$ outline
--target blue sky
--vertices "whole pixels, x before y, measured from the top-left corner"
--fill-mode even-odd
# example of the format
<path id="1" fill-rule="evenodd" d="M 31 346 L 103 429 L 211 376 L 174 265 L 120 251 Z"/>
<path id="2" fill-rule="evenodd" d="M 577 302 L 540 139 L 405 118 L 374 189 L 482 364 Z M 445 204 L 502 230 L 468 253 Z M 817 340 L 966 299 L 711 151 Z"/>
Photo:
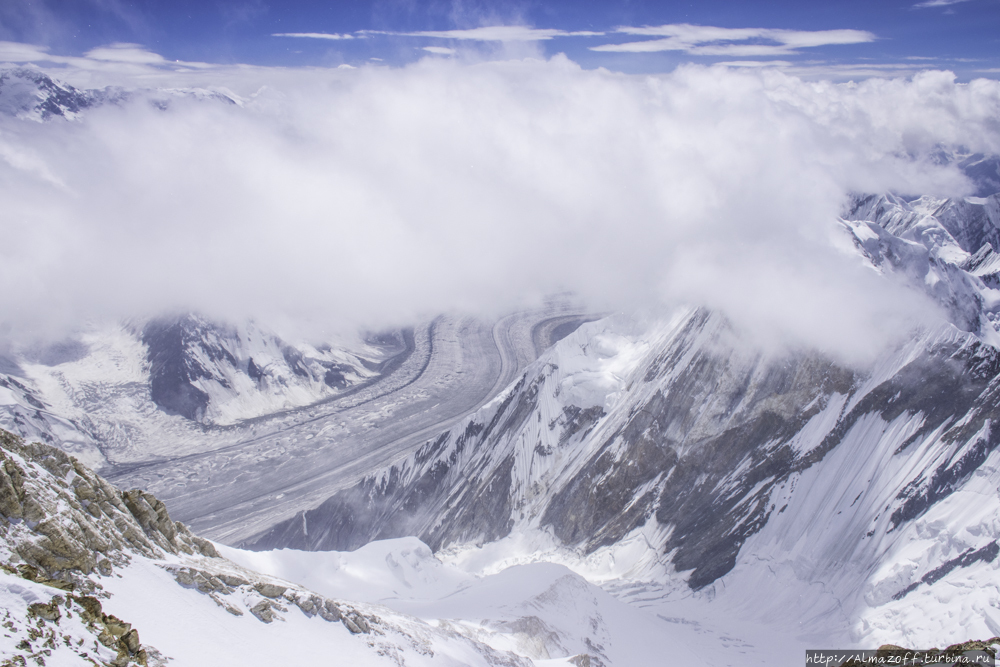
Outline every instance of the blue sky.
<path id="1" fill-rule="evenodd" d="M 585 67 L 602 66 L 621 71 L 666 71 L 683 62 L 775 63 L 791 69 L 811 68 L 824 73 L 905 73 L 913 69 L 938 68 L 954 70 L 963 79 L 1000 74 L 1000 0 L 905 0 L 817 2 L 742 2 L 734 0 L 691 2 L 588 1 L 496 2 L 365 0 L 348 2 L 156 0 L 141 3 L 122 0 L 6 0 L 0 4 L 0 40 L 42 46 L 54 55 L 76 56 L 100 46 L 117 43 L 136 43 L 170 60 L 284 66 L 358 64 L 376 59 L 396 65 L 435 53 L 446 57 L 451 50 L 496 50 L 505 48 L 549 55 L 562 52 Z M 493 26 L 521 26 L 546 32 L 467 32 Z M 706 31 L 706 26 L 728 30 Z"/>

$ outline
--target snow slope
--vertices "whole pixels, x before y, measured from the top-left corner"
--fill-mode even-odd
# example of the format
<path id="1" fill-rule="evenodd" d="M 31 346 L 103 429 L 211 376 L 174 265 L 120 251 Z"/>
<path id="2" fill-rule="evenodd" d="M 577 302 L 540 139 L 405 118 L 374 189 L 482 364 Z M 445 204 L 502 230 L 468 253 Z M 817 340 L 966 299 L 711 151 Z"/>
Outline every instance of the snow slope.
<path id="1" fill-rule="evenodd" d="M 671 664 L 735 664 L 715 661 L 719 653 L 707 660 L 696 647 L 705 639 L 690 627 L 679 626 L 625 604 L 562 565 L 542 562 L 512 566 L 492 574 L 473 573 L 440 561 L 415 537 L 373 542 L 353 552 L 306 552 L 287 550 L 253 552 L 221 547 L 227 558 L 266 573 L 301 582 L 320 593 L 377 603 L 450 629 L 499 650 L 510 651 L 547 665 L 560 658 L 587 656 L 594 666 L 663 664 L 664 655 L 671 655 Z"/>

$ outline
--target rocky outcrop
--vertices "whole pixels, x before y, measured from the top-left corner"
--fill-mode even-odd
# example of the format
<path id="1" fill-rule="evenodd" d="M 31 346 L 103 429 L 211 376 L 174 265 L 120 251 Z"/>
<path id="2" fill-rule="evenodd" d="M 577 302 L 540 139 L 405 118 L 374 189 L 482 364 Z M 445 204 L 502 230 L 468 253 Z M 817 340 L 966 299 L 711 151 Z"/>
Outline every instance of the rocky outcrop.
<path id="1" fill-rule="evenodd" d="M 26 580 L 65 591 L 101 592 L 100 577 L 112 575 L 115 567 L 127 565 L 133 557 L 161 559 L 169 555 L 199 558 L 200 567 L 163 564 L 181 586 L 206 594 L 229 613 L 242 617 L 244 608 L 263 623 L 271 623 L 294 606 L 307 616 L 319 616 L 330 623 L 339 621 L 353 634 L 371 633 L 380 622 L 376 616 L 363 613 L 353 606 L 323 598 L 303 589 L 280 584 L 250 572 L 237 573 L 237 566 L 221 558 L 211 543 L 190 533 L 182 523 L 172 521 L 164 504 L 155 497 L 138 489 L 122 492 L 64 452 L 44 444 L 25 444 L 21 439 L 0 430 L 0 551 L 8 563 L 2 569 Z M 95 629 L 101 644 L 120 652 L 113 665 L 125 665 L 144 656 L 137 630 L 124 621 L 102 613 L 100 601 L 94 596 L 70 596 Z M 59 622 L 59 604 L 34 603 L 30 616 L 52 622 Z"/>
<path id="2" fill-rule="evenodd" d="M 80 664 L 104 664 L 113 667 L 124 667 L 135 665 L 144 667 L 164 664 L 158 651 L 141 643 L 138 630 L 129 623 L 103 611 L 101 602 L 97 597 L 55 594 L 46 602 L 29 603 L 24 617 L 17 617 L 8 610 L 2 624 L 8 637 L 21 638 L 16 644 L 17 652 L 9 656 L 2 664 L 6 666 L 33 664 L 43 665 L 57 647 L 69 649 L 81 660 Z M 19 568 L 0 566 L 3 571 L 31 582 L 49 585 L 43 578 L 40 582 L 36 571 L 26 566 Z"/>
<path id="3" fill-rule="evenodd" d="M 328 622 L 340 622 L 353 634 L 368 634 L 383 622 L 378 617 L 370 613 L 366 614 L 350 603 L 328 599 L 297 586 L 284 585 L 266 580 L 251 581 L 254 577 L 248 573 L 246 578 L 221 570 L 236 568 L 234 564 L 220 559 L 219 569 L 213 571 L 191 567 L 163 566 L 172 573 L 178 584 L 209 596 L 218 605 L 233 615 L 243 616 L 242 606 L 254 617 L 267 625 L 282 618 L 281 614 L 288 613 L 291 607 L 295 607 L 307 617 L 317 616 Z"/>
<path id="4" fill-rule="evenodd" d="M 122 492 L 63 451 L 40 443 L 26 444 L 14 435 L 0 431 L 0 549 L 5 560 L 34 568 L 40 576 L 69 586 L 75 582 L 85 586 L 94 586 L 87 576 L 95 572 L 105 576 L 111 574 L 115 565 L 125 565 L 133 555 L 157 558 L 169 553 L 218 557 L 211 543 L 195 536 L 183 525 L 172 521 L 164 505 L 153 496 L 137 490 Z"/>

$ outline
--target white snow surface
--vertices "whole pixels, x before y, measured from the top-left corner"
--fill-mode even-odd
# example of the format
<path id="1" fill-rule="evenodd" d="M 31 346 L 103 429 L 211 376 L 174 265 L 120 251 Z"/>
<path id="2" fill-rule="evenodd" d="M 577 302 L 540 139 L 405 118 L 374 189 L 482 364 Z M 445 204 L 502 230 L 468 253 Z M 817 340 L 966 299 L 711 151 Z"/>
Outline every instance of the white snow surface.
<path id="1" fill-rule="evenodd" d="M 220 552 L 233 561 L 268 574 L 300 582 L 324 595 L 350 598 L 383 605 L 442 627 L 447 627 L 503 651 L 511 651 L 544 665 L 561 664 L 549 661 L 585 653 L 599 658 L 608 666 L 663 664 L 663 656 L 672 655 L 672 664 L 732 664 L 701 655 L 698 645 L 703 638 L 683 624 L 677 625 L 617 599 L 565 566 L 547 561 L 513 565 L 491 574 L 469 572 L 452 563 L 441 562 L 417 537 L 372 542 L 353 552 L 304 552 L 287 549 L 256 553 L 220 546 Z"/>
<path id="2" fill-rule="evenodd" d="M 386 622 L 381 635 L 353 635 L 342 623 L 330 623 L 317 616 L 308 616 L 284 600 L 279 600 L 289 611 L 277 614 L 275 622 L 265 625 L 249 612 L 252 600 L 238 606 L 244 613 L 240 617 L 227 612 L 209 596 L 178 585 L 171 575 L 156 563 L 140 560 L 121 573 L 121 577 L 103 578 L 102 583 L 112 597 L 104 604 L 105 609 L 130 622 L 140 631 L 143 642 L 154 646 L 178 666 L 215 664 L 245 667 L 302 664 L 322 664 L 334 655 L 341 664 L 367 665 L 490 665 L 470 642 L 457 641 L 447 632 L 439 632 L 431 626 L 382 608 L 361 605 L 365 612 L 376 614 Z"/>

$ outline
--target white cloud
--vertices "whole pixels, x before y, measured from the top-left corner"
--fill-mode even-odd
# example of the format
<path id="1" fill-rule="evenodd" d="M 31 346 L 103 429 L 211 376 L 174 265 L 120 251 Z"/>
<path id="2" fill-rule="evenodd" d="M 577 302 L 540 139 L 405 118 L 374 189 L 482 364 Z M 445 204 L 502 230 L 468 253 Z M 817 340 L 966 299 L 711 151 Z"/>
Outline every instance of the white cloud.
<path id="1" fill-rule="evenodd" d="M 456 52 L 456 50 L 452 48 L 437 46 L 426 46 L 421 49 L 434 54 L 441 55 L 454 55 Z"/>
<path id="2" fill-rule="evenodd" d="M 793 65 L 790 61 L 774 60 L 754 60 L 750 61 L 731 61 L 716 63 L 721 66 L 744 68 L 760 68 L 767 67 L 786 68 Z"/>
<path id="3" fill-rule="evenodd" d="M 927 71 L 926 66 L 913 62 L 854 63 L 842 64 L 832 63 L 820 60 L 812 61 L 790 61 L 769 59 L 765 60 L 723 61 L 714 64 L 721 66 L 748 68 L 776 68 L 787 74 L 807 80 L 836 81 L 855 81 L 873 78 L 898 77 L 912 77 Z"/>
<path id="4" fill-rule="evenodd" d="M 304 38 L 330 40 L 345 40 L 354 39 L 354 35 L 348 34 L 328 33 L 306 32 L 300 33 L 275 33 L 271 36 L 278 37 Z"/>
<path id="5" fill-rule="evenodd" d="M 84 57 L 94 60 L 147 65 L 159 65 L 167 62 L 162 56 L 144 49 L 141 45 L 128 43 L 118 43 L 93 49 L 87 52 Z"/>
<path id="6" fill-rule="evenodd" d="M 58 74 L 74 78 L 78 82 L 88 79 L 87 74 L 100 78 L 104 75 L 114 81 L 123 76 L 135 77 L 145 75 L 191 69 L 214 69 L 210 64 L 197 62 L 169 61 L 137 44 L 127 43 L 116 43 L 95 48 L 89 51 L 83 56 L 61 56 L 50 53 L 48 47 L 16 42 L 0 42 L 0 63 L 56 64 L 65 68 Z"/>
<path id="7" fill-rule="evenodd" d="M 487 26 L 478 28 L 437 31 L 397 32 L 368 30 L 359 32 L 363 34 L 374 34 L 479 41 L 512 42 L 529 42 L 549 40 L 558 37 L 587 36 L 599 36 L 605 34 L 600 32 L 582 31 L 567 31 L 555 29 L 542 29 L 523 26 Z"/>
<path id="8" fill-rule="evenodd" d="M 0 62 L 7 62 L 11 63 L 22 62 L 48 61 L 50 57 L 45 47 L 15 42 L 0 41 Z"/>
<path id="9" fill-rule="evenodd" d="M 830 247 L 829 233 L 849 190 L 961 193 L 966 184 L 956 170 L 900 157 L 930 152 L 939 142 L 963 144 L 976 151 L 1000 152 L 1000 83 L 983 80 L 959 85 L 949 73 L 925 73 L 908 80 L 873 80 L 855 84 L 805 82 L 770 68 L 755 71 L 687 66 L 665 75 L 637 76 L 582 69 L 562 56 L 558 58 L 473 64 L 431 57 L 405 68 L 363 67 L 354 70 L 225 68 L 195 72 L 156 70 L 161 86 L 226 86 L 243 95 L 242 106 L 178 98 L 163 112 L 141 101 L 92 110 L 83 122 L 38 124 L 1 118 L 0 223 L 0 318 L 20 332 L 45 331 L 96 316 L 123 316 L 189 307 L 219 317 L 312 322 L 317 328 L 392 325 L 455 308 L 496 313 L 558 291 L 572 290 L 598 309 L 698 302 L 724 309 L 742 325 L 772 339 L 862 358 L 925 305 Z"/>
<path id="10" fill-rule="evenodd" d="M 633 27 L 620 27 L 615 32 L 633 35 L 651 37 L 661 37 L 661 39 L 636 41 L 590 47 L 592 50 L 610 52 L 634 52 L 682 51 L 693 55 L 770 56 L 796 53 L 798 49 L 830 45 L 858 44 L 875 40 L 877 36 L 866 31 L 848 29 L 811 31 L 753 28 L 726 28 L 685 24 L 670 24 L 659 26 Z"/>
<path id="11" fill-rule="evenodd" d="M 912 8 L 921 8 L 946 7 L 968 1 L 969 0 L 928 0 L 915 4 Z"/>

